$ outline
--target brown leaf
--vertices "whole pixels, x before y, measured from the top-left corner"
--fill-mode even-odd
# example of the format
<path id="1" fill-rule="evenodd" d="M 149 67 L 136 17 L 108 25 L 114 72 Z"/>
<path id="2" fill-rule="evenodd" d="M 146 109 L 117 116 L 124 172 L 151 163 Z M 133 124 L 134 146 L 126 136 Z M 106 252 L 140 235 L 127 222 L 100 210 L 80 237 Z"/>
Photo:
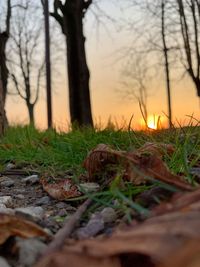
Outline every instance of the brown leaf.
<path id="1" fill-rule="evenodd" d="M 172 155 L 175 151 L 175 149 L 173 145 L 171 144 L 159 143 L 159 144 L 148 142 L 147 141 L 141 148 L 137 149 L 136 153 L 137 155 L 141 155 L 145 153 L 150 153 L 161 157 L 167 154 L 168 155 Z"/>
<path id="2" fill-rule="evenodd" d="M 110 237 L 105 237 L 97 239 L 90 239 L 82 241 L 77 241 L 67 240 L 64 248 L 58 253 L 50 255 L 39 263 L 36 267 L 64 267 L 67 261 L 69 266 L 98 266 L 98 260 L 101 264 L 105 262 L 109 264 L 104 266 L 114 267 L 118 266 L 122 267 L 135 266 L 145 267 L 154 266 L 158 263 L 166 260 L 172 255 L 174 251 L 178 249 L 188 241 L 195 238 L 200 238 L 200 234 L 199 230 L 200 224 L 200 220 L 199 211 L 191 211 L 187 212 L 176 212 L 148 219 L 142 224 L 130 227 L 129 228 L 114 234 Z M 137 264 L 137 258 L 139 257 L 142 263 L 141 265 Z"/>
<path id="3" fill-rule="evenodd" d="M 111 153 L 115 151 L 113 150 L 112 150 L 110 146 L 103 144 L 99 144 L 96 148 L 91 151 L 86 158 L 83 163 L 84 168 L 88 171 L 89 177 L 90 180 L 94 180 L 94 176 L 100 172 L 104 169 L 106 165 L 111 164 L 117 164 L 118 162 L 117 157 L 115 153 Z"/>
<path id="4" fill-rule="evenodd" d="M 174 195 L 170 202 L 166 202 L 162 203 L 155 208 L 152 212 L 152 215 L 159 215 L 180 210 L 188 210 L 199 209 L 200 211 L 200 206 L 198 206 L 200 203 L 200 188 L 199 188 L 195 190 L 196 191 L 185 193 L 178 193 Z"/>
<path id="5" fill-rule="evenodd" d="M 163 264 L 159 265 L 159 267 L 199 267 L 200 265 L 200 239 L 194 239 L 189 241 L 174 252 L 173 257 L 169 257 Z"/>
<path id="6" fill-rule="evenodd" d="M 48 234 L 40 227 L 34 223 L 17 216 L 0 213 L 0 245 L 2 245 L 9 237 L 14 236 L 18 236 L 24 238 L 29 238 L 39 236 L 48 237 Z"/>
<path id="7" fill-rule="evenodd" d="M 48 182 L 46 178 L 42 178 L 40 181 L 42 185 L 44 190 L 53 198 L 60 200 L 63 200 L 71 198 L 80 196 L 82 194 L 78 189 L 78 187 L 74 184 L 73 184 L 72 180 L 68 178 L 61 180 Z"/>
<path id="8" fill-rule="evenodd" d="M 193 187 L 185 181 L 181 176 L 175 175 L 170 172 L 165 164 L 162 159 L 162 156 L 167 153 L 167 154 L 171 154 L 175 151 L 172 145 L 170 145 L 161 143 L 161 144 L 146 143 L 144 146 L 139 149 L 132 152 L 118 151 L 111 149 L 108 145 L 101 144 L 91 151 L 88 156 L 84 162 L 84 166 L 88 172 L 90 180 L 95 180 L 96 178 L 95 174 L 99 174 L 105 171 L 105 166 L 109 164 L 116 166 L 121 166 L 124 170 L 124 178 L 132 182 L 137 185 L 144 183 L 151 178 L 173 185 L 183 190 L 193 190 Z M 109 174 L 107 178 L 114 176 L 112 172 L 112 176 Z M 116 173 L 117 169 L 116 167 L 114 173 Z"/>
<path id="9" fill-rule="evenodd" d="M 125 174 L 126 178 L 131 181 L 135 184 L 137 185 L 145 182 L 150 177 L 157 180 L 173 185 L 181 189 L 186 190 L 193 190 L 193 187 L 189 184 L 181 177 L 177 175 L 175 175 L 171 173 L 166 165 L 160 157 L 155 154 L 144 154 L 139 156 L 134 154 L 135 153 L 129 153 L 128 157 L 130 157 L 130 160 L 128 161 L 127 168 Z M 132 158 L 139 163 L 135 164 L 131 162 L 131 157 Z"/>

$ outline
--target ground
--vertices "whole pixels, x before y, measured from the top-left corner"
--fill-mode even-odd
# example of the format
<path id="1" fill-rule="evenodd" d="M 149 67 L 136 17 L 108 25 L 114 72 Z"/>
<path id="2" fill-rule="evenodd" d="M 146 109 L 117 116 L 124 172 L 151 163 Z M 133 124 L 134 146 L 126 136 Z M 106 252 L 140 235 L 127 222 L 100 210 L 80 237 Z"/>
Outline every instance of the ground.
<path id="1" fill-rule="evenodd" d="M 168 212 L 165 203 L 172 201 L 171 206 L 175 209 L 173 198 L 182 198 L 186 191 L 190 195 L 198 187 L 200 176 L 200 127 L 196 126 L 169 130 L 158 131 L 136 132 L 132 130 L 112 129 L 99 130 L 89 129 L 76 130 L 72 132 L 59 134 L 53 131 L 40 132 L 31 127 L 16 127 L 9 129 L 0 142 L 0 156 L 1 172 L 0 183 L 1 187 L 0 198 L 7 196 L 12 197 L 6 204 L 2 202 L 1 212 L 8 214 L 9 220 L 13 220 L 13 215 L 35 223 L 50 234 L 51 238 L 70 221 L 87 198 L 91 202 L 86 208 L 86 212 L 79 216 L 69 235 L 74 239 L 86 239 L 100 235 L 109 237 L 118 229 L 145 221 L 148 225 L 148 220 L 153 216 Z M 11 266 L 32 266 L 39 254 L 41 244 L 36 244 L 35 257 L 28 264 L 22 251 L 27 250 L 27 244 L 17 239 L 18 234 L 13 234 L 13 226 L 10 222 L 11 230 L 9 230 L 10 239 L 1 242 L 1 254 Z M 15 245 L 18 249 L 18 253 L 5 254 L 5 248 L 13 237 L 16 239 Z M 42 240 L 42 245 L 48 244 L 49 240 Z M 62 263 L 56 263 L 58 267 L 62 267 Z M 191 206 L 193 196 L 189 197 Z M 158 266 L 149 264 L 140 266 Z M 25 235 L 21 231 L 19 236 Z M 9 228 L 3 223 L 3 227 Z M 21 208 L 28 208 L 28 211 Z M 52 266 L 47 264 L 42 266 Z"/>

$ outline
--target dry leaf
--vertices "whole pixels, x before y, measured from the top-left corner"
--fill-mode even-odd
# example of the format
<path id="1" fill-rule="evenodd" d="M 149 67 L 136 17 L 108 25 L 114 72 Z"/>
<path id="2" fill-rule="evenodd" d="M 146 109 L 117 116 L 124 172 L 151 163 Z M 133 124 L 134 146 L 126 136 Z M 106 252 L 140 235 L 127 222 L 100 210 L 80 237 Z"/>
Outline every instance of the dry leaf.
<path id="1" fill-rule="evenodd" d="M 91 151 L 86 158 L 83 163 L 84 168 L 88 171 L 90 181 L 94 180 L 94 176 L 99 173 L 103 171 L 106 165 L 111 164 L 116 164 L 118 163 L 117 156 L 113 153 L 111 152 L 115 151 L 109 146 L 104 144 L 99 144 L 96 148 Z"/>
<path id="2" fill-rule="evenodd" d="M 14 236 L 18 236 L 24 238 L 29 238 L 39 236 L 48 237 L 48 234 L 40 227 L 34 223 L 17 216 L 0 213 L 0 245 L 2 245 L 9 237 Z"/>
<path id="3" fill-rule="evenodd" d="M 172 174 L 168 169 L 168 168 L 161 158 L 155 154 L 144 154 L 139 156 L 134 154 L 135 153 L 129 153 L 127 157 L 131 159 L 127 162 L 127 169 L 126 167 L 125 177 L 126 179 L 131 181 L 132 182 L 136 185 L 143 183 L 150 177 L 157 180 L 173 185 L 181 189 L 186 190 L 193 190 L 193 187 L 189 184 L 181 177 L 177 175 Z M 139 162 L 135 165 L 134 163 L 135 161 Z M 133 162 L 132 164 L 131 158 L 133 158 Z"/>
<path id="4" fill-rule="evenodd" d="M 78 189 L 78 187 L 74 184 L 73 184 L 72 180 L 68 178 L 61 180 L 50 182 L 45 178 L 42 178 L 40 181 L 43 187 L 43 188 L 52 198 L 60 200 L 63 200 L 71 198 L 80 196 L 82 194 Z"/>
<path id="5" fill-rule="evenodd" d="M 192 240 L 191 240 L 182 246 L 177 250 L 174 252 L 173 257 L 169 257 L 164 263 L 158 266 L 159 267 L 199 267 L 200 265 L 200 239 L 194 239 Z"/>
<path id="6" fill-rule="evenodd" d="M 132 152 L 117 151 L 112 149 L 107 145 L 101 144 L 91 151 L 87 157 L 84 162 L 84 166 L 88 172 L 89 176 L 89 179 L 95 181 L 97 178 L 96 174 L 100 174 L 105 172 L 105 166 L 109 164 L 116 166 L 115 170 L 112 169 L 113 173 L 107 170 L 107 179 L 112 178 L 116 172 L 119 165 L 124 169 L 124 179 L 128 180 L 137 185 L 144 183 L 151 178 L 173 185 L 183 190 L 193 190 L 193 187 L 188 183 L 181 177 L 177 175 L 172 174 L 168 169 L 164 162 L 163 163 L 162 157 L 165 153 L 170 154 L 174 152 L 173 146 L 161 143 L 160 145 L 151 143 L 147 143 L 139 149 Z"/>
<path id="7" fill-rule="evenodd" d="M 196 191 L 185 193 L 178 193 L 173 196 L 170 202 L 166 202 L 162 203 L 155 208 L 152 212 L 152 215 L 161 215 L 170 212 L 172 212 L 180 210 L 188 210 L 199 209 L 200 211 L 200 190 L 199 188 L 195 190 Z"/>
<path id="8" fill-rule="evenodd" d="M 98 261 L 103 265 L 103 261 L 109 264 L 104 266 L 114 267 L 118 266 L 122 267 L 137 266 L 144 267 L 155 266 L 160 262 L 162 262 L 171 257 L 171 255 L 188 241 L 196 238 L 200 238 L 200 234 L 199 230 L 200 224 L 200 220 L 199 211 L 190 211 L 188 212 L 176 212 L 148 219 L 142 224 L 130 227 L 127 229 L 114 234 L 110 238 L 106 237 L 97 239 L 90 239 L 82 241 L 77 241 L 67 240 L 64 248 L 60 252 L 50 255 L 39 263 L 36 267 L 62 267 L 66 266 L 66 262 L 70 266 L 99 266 Z M 138 263 L 138 256 L 141 264 Z"/>
<path id="9" fill-rule="evenodd" d="M 167 154 L 168 155 L 172 155 L 175 151 L 175 149 L 173 145 L 171 144 L 159 143 L 159 144 L 148 142 L 146 142 L 142 147 L 136 150 L 136 154 L 139 155 L 141 155 L 145 153 L 150 153 L 161 157 Z"/>

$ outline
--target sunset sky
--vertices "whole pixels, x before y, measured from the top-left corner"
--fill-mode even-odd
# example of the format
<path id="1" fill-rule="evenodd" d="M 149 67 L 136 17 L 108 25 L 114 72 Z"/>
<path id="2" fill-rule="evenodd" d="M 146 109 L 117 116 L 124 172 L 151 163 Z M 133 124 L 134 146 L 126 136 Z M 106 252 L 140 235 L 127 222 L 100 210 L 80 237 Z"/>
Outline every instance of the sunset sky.
<path id="1" fill-rule="evenodd" d="M 121 82 L 123 78 L 121 74 L 122 67 L 124 63 L 123 60 L 119 61 L 119 50 L 131 43 L 131 39 L 134 34 L 129 31 L 121 30 L 105 21 L 105 25 L 100 25 L 98 30 L 90 13 L 85 24 L 85 30 L 87 39 L 86 44 L 88 63 L 91 74 L 91 82 L 90 80 L 92 107 L 94 122 L 104 124 L 111 118 L 120 124 L 123 120 L 129 121 L 132 115 L 134 115 L 132 127 L 138 128 L 141 122 L 142 117 L 140 112 L 138 103 L 125 97 L 119 93 L 121 86 Z M 189 118 L 185 115 L 192 115 L 199 120 L 200 103 L 193 85 L 188 78 L 184 78 L 182 81 L 174 80 L 172 84 L 172 98 L 173 118 L 174 122 L 176 119 L 182 123 L 189 121 Z M 57 67 L 59 73 L 58 77 L 54 78 L 53 89 L 53 120 L 58 129 L 67 129 L 69 122 L 69 113 L 65 59 L 65 55 L 63 52 L 63 58 L 59 63 Z M 167 113 L 167 101 L 164 80 L 164 76 L 159 73 L 154 82 L 150 84 L 148 103 L 148 108 L 149 114 L 162 115 L 163 124 L 167 123 L 164 113 Z M 9 121 L 14 124 L 19 123 L 26 123 L 28 119 L 25 103 L 20 99 L 9 96 L 6 106 L 7 113 Z M 46 128 L 46 112 L 45 93 L 43 89 L 40 95 L 40 100 L 37 105 L 35 111 L 36 123 L 39 128 Z M 107 13 L 111 12 L 112 16 L 118 21 L 122 18 L 124 13 L 121 13 L 119 8 L 116 8 L 112 0 L 109 4 L 103 4 L 102 7 Z M 127 16 L 130 16 L 130 12 L 126 9 L 123 9 Z M 60 35 L 57 40 L 61 40 Z"/>

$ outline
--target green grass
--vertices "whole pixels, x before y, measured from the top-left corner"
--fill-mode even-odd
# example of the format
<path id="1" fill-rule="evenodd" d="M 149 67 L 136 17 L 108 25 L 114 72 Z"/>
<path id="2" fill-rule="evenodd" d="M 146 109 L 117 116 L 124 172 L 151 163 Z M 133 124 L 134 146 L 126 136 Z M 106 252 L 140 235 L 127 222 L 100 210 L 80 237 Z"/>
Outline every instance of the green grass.
<path id="1" fill-rule="evenodd" d="M 98 131 L 91 129 L 78 130 L 67 133 L 57 133 L 52 130 L 43 132 L 39 131 L 32 127 L 27 126 L 23 127 L 13 127 L 8 129 L 5 135 L 0 141 L 0 161 L 2 168 L 6 162 L 13 161 L 17 163 L 27 163 L 34 166 L 37 169 L 43 171 L 53 170 L 58 171 L 65 171 L 68 169 L 79 170 L 84 159 L 90 150 L 100 143 L 108 144 L 117 150 L 132 150 L 141 146 L 146 142 L 161 142 L 174 144 L 175 148 L 175 153 L 171 158 L 166 157 L 167 164 L 174 173 L 182 172 L 188 175 L 189 168 L 195 165 L 200 159 L 200 155 L 199 151 L 200 145 L 200 127 L 190 127 L 181 129 L 165 130 L 153 133 L 136 132 L 130 131 L 115 131 L 107 129 L 102 131 Z"/>
<path id="2" fill-rule="evenodd" d="M 102 131 L 91 129 L 75 130 L 68 133 L 57 133 L 52 130 L 41 132 L 32 127 L 28 126 L 24 127 L 12 127 L 7 130 L 4 137 L 0 141 L 0 165 L 3 170 L 7 163 L 13 161 L 17 164 L 28 164 L 30 168 L 38 171 L 42 174 L 47 173 L 51 175 L 61 174 L 65 171 L 70 170 L 77 176 L 84 171 L 82 167 L 82 163 L 90 150 L 100 143 L 108 144 L 117 150 L 132 150 L 140 147 L 146 142 L 155 142 L 170 143 L 175 146 L 175 153 L 170 157 L 166 155 L 165 160 L 171 171 L 175 173 L 184 175 L 189 182 L 195 184 L 194 178 L 190 172 L 190 168 L 196 166 L 200 166 L 200 127 L 190 127 L 154 132 L 140 132 L 106 129 Z M 91 212 L 103 206 L 111 206 L 127 215 L 127 218 L 131 218 L 131 210 L 134 209 L 141 214 L 148 215 L 148 210 L 133 201 L 133 197 L 139 193 L 149 189 L 152 185 L 133 186 L 129 183 L 125 183 L 123 189 L 118 186 L 113 182 L 110 187 L 100 192 L 80 197 L 79 200 L 89 197 L 94 200 L 94 204 L 91 208 Z M 117 205 L 113 203 L 113 199 L 117 200 Z"/>

